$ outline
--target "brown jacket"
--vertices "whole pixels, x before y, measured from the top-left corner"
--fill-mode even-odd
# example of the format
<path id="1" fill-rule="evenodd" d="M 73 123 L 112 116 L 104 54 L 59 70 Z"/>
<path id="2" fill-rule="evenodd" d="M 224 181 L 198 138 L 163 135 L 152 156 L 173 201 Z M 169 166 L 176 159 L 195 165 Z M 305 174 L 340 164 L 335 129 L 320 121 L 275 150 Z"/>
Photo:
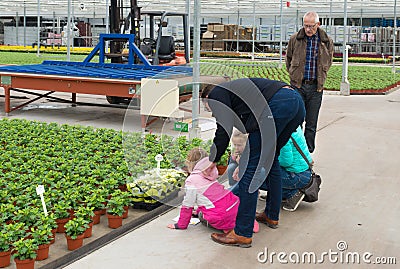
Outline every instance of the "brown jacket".
<path id="1" fill-rule="evenodd" d="M 304 28 L 303 28 L 291 36 L 288 45 L 286 53 L 286 67 L 289 73 L 290 77 L 290 84 L 298 88 L 300 88 L 302 84 L 303 76 L 304 78 L 306 55 L 306 51 L 307 41 L 305 33 Z M 317 90 L 322 92 L 327 75 L 329 69 L 332 63 L 333 59 L 333 53 L 334 49 L 333 40 L 329 37 L 325 31 L 318 27 L 318 31 L 320 40 L 318 49 L 317 72 Z"/>

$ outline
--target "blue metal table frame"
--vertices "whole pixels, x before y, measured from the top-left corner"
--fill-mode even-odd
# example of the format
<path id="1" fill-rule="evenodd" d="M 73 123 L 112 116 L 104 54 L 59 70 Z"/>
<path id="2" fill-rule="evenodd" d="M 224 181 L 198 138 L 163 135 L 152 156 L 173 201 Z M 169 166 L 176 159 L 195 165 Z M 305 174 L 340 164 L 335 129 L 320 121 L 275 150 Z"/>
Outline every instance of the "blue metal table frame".
<path id="1" fill-rule="evenodd" d="M 152 66 L 146 58 L 134 43 L 134 35 L 130 34 L 101 34 L 99 43 L 86 58 L 83 62 L 45 61 L 41 64 L 13 66 L 0 66 L 0 86 L 4 88 L 5 94 L 5 110 L 6 114 L 23 106 L 55 92 L 72 92 L 72 101 L 76 103 L 76 93 L 91 94 L 129 98 L 136 98 L 140 97 L 137 91 L 143 78 L 157 78 L 161 79 L 166 78 L 170 79 L 172 78 L 192 75 L 192 68 L 187 66 Z M 106 56 L 105 47 L 105 42 L 109 40 L 124 40 L 128 41 L 129 47 L 129 52 L 126 64 L 112 63 L 105 63 Z M 10 91 L 14 89 L 49 91 L 49 92 L 22 105 L 11 109 L 10 98 Z M 99 54 L 99 63 L 90 62 L 97 53 Z M 136 55 L 143 64 L 134 64 L 134 55 Z"/>

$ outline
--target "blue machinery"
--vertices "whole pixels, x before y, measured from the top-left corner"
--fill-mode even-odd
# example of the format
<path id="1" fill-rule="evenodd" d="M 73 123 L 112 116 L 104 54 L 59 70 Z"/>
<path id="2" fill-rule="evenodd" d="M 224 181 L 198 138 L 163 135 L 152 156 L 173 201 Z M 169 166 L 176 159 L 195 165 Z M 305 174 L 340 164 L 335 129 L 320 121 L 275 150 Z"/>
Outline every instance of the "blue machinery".
<path id="1" fill-rule="evenodd" d="M 93 94 L 126 98 L 136 98 L 141 97 L 135 93 L 137 88 L 141 84 L 141 80 L 145 78 L 170 79 L 178 77 L 188 77 L 192 76 L 192 68 L 188 66 L 159 66 L 151 65 L 147 59 L 135 44 L 133 34 L 100 34 L 100 42 L 86 58 L 83 62 L 45 61 L 41 64 L 32 65 L 10 66 L 0 66 L 0 86 L 4 88 L 5 94 L 5 110 L 6 114 L 22 107 L 41 98 L 48 96 L 55 92 L 72 92 L 72 102 L 76 103 L 76 93 L 89 94 Z M 110 40 L 128 41 L 129 47 L 129 52 L 126 56 L 128 62 L 123 64 L 117 63 L 104 63 L 107 56 L 105 49 L 105 42 Z M 10 90 L 18 91 L 18 89 L 26 89 L 48 91 L 46 94 L 34 94 L 39 96 L 17 107 L 11 107 L 10 102 Z M 90 62 L 97 53 L 99 54 L 99 63 L 94 63 Z M 135 55 L 144 64 L 134 64 L 134 59 Z"/>

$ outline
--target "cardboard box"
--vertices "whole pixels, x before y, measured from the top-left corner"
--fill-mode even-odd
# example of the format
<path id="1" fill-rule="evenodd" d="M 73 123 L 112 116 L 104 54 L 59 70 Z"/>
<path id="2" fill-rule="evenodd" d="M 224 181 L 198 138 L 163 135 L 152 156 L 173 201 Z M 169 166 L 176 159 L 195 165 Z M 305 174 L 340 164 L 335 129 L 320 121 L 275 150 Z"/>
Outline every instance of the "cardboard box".
<path id="1" fill-rule="evenodd" d="M 216 32 L 220 32 L 224 31 L 224 25 L 222 24 L 218 25 L 214 25 L 214 30 L 212 31 Z"/>
<path id="2" fill-rule="evenodd" d="M 201 43 L 201 50 L 209 50 L 209 51 L 213 49 L 214 41 L 212 40 L 202 40 Z"/>
<path id="3" fill-rule="evenodd" d="M 212 31 L 206 31 L 205 33 L 204 31 L 202 38 L 205 39 L 214 39 L 215 35 Z"/>

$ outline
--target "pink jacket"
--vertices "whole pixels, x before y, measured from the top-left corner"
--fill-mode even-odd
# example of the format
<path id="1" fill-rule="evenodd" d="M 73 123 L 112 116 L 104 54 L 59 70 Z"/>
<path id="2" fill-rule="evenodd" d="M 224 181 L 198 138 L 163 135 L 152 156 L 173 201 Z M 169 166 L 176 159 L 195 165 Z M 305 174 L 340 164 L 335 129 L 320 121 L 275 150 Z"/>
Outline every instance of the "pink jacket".
<path id="1" fill-rule="evenodd" d="M 208 221 L 211 226 L 217 229 L 224 230 L 234 229 L 239 203 L 239 198 L 230 191 L 226 189 L 217 180 L 218 172 L 215 166 L 211 172 L 211 176 L 206 176 L 203 172 L 211 163 L 207 157 L 201 160 L 197 163 L 189 177 L 186 179 L 185 186 L 186 193 L 181 208 L 179 220 L 176 226 L 180 229 L 186 229 L 191 219 L 193 209 L 196 204 L 198 205 L 198 212 L 203 212 L 203 218 Z"/>

